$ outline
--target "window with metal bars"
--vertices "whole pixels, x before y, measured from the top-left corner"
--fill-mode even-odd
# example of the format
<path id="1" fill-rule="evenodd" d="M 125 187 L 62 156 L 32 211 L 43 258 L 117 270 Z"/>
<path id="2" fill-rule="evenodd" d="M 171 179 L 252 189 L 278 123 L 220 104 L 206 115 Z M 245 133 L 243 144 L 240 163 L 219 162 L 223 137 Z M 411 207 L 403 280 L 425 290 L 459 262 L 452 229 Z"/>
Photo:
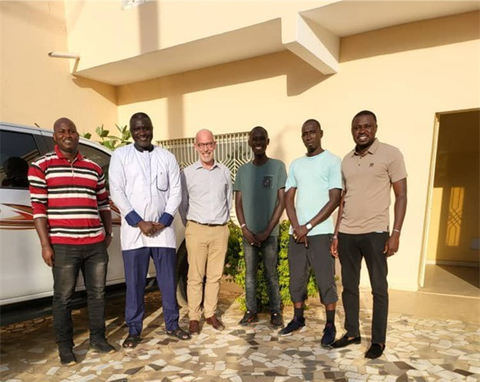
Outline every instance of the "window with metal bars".
<path id="1" fill-rule="evenodd" d="M 252 151 L 248 145 L 248 132 L 241 132 L 239 133 L 223 134 L 214 136 L 217 146 L 215 152 L 215 159 L 229 168 L 232 178 L 233 182 L 239 167 L 243 164 L 248 162 L 253 159 L 253 155 Z M 157 144 L 173 153 L 177 159 L 181 170 L 192 164 L 198 160 L 198 155 L 194 145 L 195 138 L 183 138 L 181 139 L 175 139 L 158 141 Z"/>

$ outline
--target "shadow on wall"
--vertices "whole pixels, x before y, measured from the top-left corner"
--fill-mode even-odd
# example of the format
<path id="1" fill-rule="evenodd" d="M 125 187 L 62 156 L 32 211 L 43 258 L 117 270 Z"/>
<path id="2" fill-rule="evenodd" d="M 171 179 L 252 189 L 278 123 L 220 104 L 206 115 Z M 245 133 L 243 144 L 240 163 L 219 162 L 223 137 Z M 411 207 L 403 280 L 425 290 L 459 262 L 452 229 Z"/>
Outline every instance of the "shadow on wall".
<path id="1" fill-rule="evenodd" d="M 168 99 L 168 126 L 176 130 L 171 135 L 180 136 L 178 130 L 184 131 L 184 111 L 183 96 L 190 93 L 245 83 L 282 76 L 286 76 L 287 82 L 287 96 L 295 96 L 301 94 L 330 77 L 322 74 L 289 51 L 285 51 L 264 56 L 235 62 L 178 74 L 118 87 L 118 106 L 154 100 Z"/>
<path id="2" fill-rule="evenodd" d="M 341 63 L 376 56 L 446 45 L 480 39 L 480 12 L 470 12 L 451 17 L 453 16 L 428 20 L 396 26 L 364 33 L 347 37 L 341 40 L 340 59 Z"/>
<path id="3" fill-rule="evenodd" d="M 141 82 L 122 86 L 119 87 L 119 106 L 134 103 L 159 99 L 201 91 L 266 79 L 285 75 L 287 79 L 287 96 L 296 96 L 327 79 L 330 76 L 325 76 L 290 52 L 286 51 L 260 57 L 238 61 L 224 65 L 220 65 Z"/>
<path id="4" fill-rule="evenodd" d="M 72 81 L 80 88 L 91 89 L 102 96 L 109 101 L 115 104 L 117 103 L 117 94 L 116 89 L 114 86 L 93 80 L 88 79 L 79 77 L 74 77 Z"/>
<path id="5" fill-rule="evenodd" d="M 142 4 L 138 7 L 138 16 L 140 28 L 140 42 L 139 40 L 140 51 L 142 54 L 160 49 L 158 21 L 159 19 L 159 2 L 155 1 Z"/>

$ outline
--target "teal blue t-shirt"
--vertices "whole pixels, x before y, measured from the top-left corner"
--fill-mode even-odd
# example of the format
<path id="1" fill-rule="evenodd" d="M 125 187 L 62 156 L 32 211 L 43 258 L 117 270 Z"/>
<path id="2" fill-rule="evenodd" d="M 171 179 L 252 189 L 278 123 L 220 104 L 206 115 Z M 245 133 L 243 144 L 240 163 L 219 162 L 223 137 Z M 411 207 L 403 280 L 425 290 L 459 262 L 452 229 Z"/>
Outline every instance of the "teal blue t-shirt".
<path id="1" fill-rule="evenodd" d="M 286 192 L 292 187 L 296 188 L 296 200 L 295 204 L 298 221 L 301 225 L 305 224 L 311 220 L 325 205 L 329 200 L 329 190 L 334 189 L 342 189 L 341 164 L 341 159 L 335 155 L 326 150 L 320 154 L 312 157 L 305 156 L 298 158 L 291 163 L 286 184 Z M 331 216 L 324 221 L 313 228 L 308 234 L 308 236 L 323 234 L 332 234 L 334 231 L 333 220 Z"/>
<path id="2" fill-rule="evenodd" d="M 242 193 L 242 198 L 245 220 L 249 230 L 256 234 L 261 232 L 266 229 L 276 207 L 278 198 L 278 190 L 284 188 L 287 176 L 284 162 L 270 158 L 263 166 L 256 166 L 251 162 L 245 164 L 240 167 L 237 173 L 233 189 Z M 278 236 L 279 230 L 278 224 L 271 233 L 270 236 Z"/>

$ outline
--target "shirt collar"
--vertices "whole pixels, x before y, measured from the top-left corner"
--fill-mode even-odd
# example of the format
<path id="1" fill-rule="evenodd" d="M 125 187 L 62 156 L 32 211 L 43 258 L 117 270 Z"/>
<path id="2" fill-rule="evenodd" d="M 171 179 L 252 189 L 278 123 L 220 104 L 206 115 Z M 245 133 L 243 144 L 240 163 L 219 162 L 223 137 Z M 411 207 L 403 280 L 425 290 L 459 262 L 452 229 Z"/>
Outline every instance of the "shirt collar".
<path id="1" fill-rule="evenodd" d="M 379 145 L 379 141 L 376 137 L 373 143 L 369 148 L 367 151 L 367 153 L 374 155 L 377 150 Z M 359 154 L 357 153 L 355 148 L 354 148 L 351 153 L 351 157 L 358 156 Z"/>
<path id="2" fill-rule="evenodd" d="M 195 169 L 197 169 L 204 168 L 200 160 L 197 160 L 197 162 L 195 162 Z M 218 167 L 218 163 L 214 158 L 214 163 L 211 169 L 215 169 L 213 168 Z"/>
<path id="3" fill-rule="evenodd" d="M 135 143 L 133 144 L 135 149 L 140 152 L 146 152 L 144 151 L 151 152 L 154 150 L 154 145 L 152 144 L 147 148 L 143 148 L 139 146 L 138 147 Z"/>
<path id="4" fill-rule="evenodd" d="M 55 144 L 54 149 L 58 157 L 64 159 L 68 160 L 62 153 L 58 147 L 58 145 L 56 145 Z M 79 153 L 81 152 L 77 151 L 77 155 L 76 156 L 72 162 L 78 160 L 82 160 L 85 158 Z"/>

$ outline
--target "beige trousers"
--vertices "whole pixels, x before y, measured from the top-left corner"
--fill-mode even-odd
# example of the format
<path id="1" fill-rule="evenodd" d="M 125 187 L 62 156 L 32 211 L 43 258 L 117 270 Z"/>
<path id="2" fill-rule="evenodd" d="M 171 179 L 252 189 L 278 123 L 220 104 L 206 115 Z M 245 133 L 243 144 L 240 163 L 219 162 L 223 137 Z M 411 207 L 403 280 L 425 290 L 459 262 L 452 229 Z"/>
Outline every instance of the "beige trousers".
<path id="1" fill-rule="evenodd" d="M 204 279 L 206 275 L 204 303 L 204 316 L 208 318 L 215 315 L 217 306 L 220 286 L 220 282 L 223 272 L 226 253 L 228 246 L 229 230 L 228 225 L 211 227 L 188 221 L 185 234 L 189 265 L 187 291 L 189 314 L 189 320 L 200 320 L 201 314 L 201 305 L 203 290 Z"/>

